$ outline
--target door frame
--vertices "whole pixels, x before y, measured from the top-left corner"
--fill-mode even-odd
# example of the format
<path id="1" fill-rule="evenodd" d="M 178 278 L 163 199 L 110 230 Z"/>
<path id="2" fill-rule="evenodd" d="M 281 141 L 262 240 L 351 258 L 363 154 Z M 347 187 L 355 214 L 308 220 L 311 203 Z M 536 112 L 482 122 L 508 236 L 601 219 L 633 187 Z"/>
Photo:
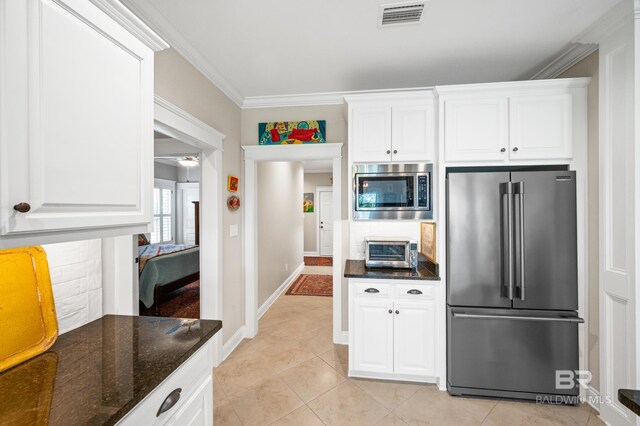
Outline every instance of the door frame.
<path id="1" fill-rule="evenodd" d="M 224 134 L 160 97 L 155 95 L 154 129 L 169 136 L 200 149 L 200 222 L 200 319 L 223 319 L 223 290 L 222 281 L 223 273 L 222 252 L 222 217 L 223 195 L 222 158 Z M 214 335 L 214 366 L 220 365 L 222 352 L 223 331 Z"/>
<path id="2" fill-rule="evenodd" d="M 341 336 L 342 332 L 342 281 L 341 266 L 343 261 L 342 254 L 342 160 L 343 143 L 326 143 L 322 144 L 278 145 L 264 146 L 254 145 L 242 147 L 244 154 L 244 180 L 245 206 L 243 210 L 244 228 L 243 250 L 245 291 L 245 313 L 244 338 L 254 338 L 258 332 L 258 270 L 257 266 L 258 256 L 256 240 L 258 236 L 257 223 L 257 210 L 258 190 L 257 179 L 258 163 L 262 161 L 287 161 L 332 160 L 334 209 L 333 216 L 334 221 L 333 236 L 334 247 L 333 262 L 333 342 L 339 344 L 343 344 Z"/>
<path id="3" fill-rule="evenodd" d="M 317 200 L 316 204 L 318 207 L 316 210 L 316 251 L 318 256 L 323 256 L 321 255 L 320 232 L 320 227 L 319 229 L 320 221 L 320 192 L 333 192 L 333 186 L 316 186 L 315 195 Z"/>

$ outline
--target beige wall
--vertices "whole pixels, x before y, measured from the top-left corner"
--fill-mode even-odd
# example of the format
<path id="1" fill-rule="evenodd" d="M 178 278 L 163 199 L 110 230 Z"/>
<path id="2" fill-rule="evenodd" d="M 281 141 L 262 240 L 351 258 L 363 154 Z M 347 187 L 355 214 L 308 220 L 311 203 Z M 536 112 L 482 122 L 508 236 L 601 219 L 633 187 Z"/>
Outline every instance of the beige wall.
<path id="1" fill-rule="evenodd" d="M 588 196 L 589 200 L 588 217 L 588 238 L 589 242 L 588 259 L 588 367 L 593 376 L 591 384 L 596 390 L 600 389 L 599 376 L 599 246 L 599 236 L 598 232 L 599 214 L 598 208 L 599 204 L 598 177 L 599 168 L 598 145 L 599 123 L 598 100 L 599 88 L 598 84 L 599 74 L 599 59 L 598 52 L 595 52 L 563 73 L 557 78 L 592 77 L 588 90 Z"/>
<path id="2" fill-rule="evenodd" d="M 258 166 L 258 202 L 257 206 L 258 228 L 258 306 L 262 306 L 265 302 L 303 262 L 303 171 L 302 164 L 298 162 L 260 162 Z"/>
<path id="3" fill-rule="evenodd" d="M 317 245 L 317 219 L 319 200 L 315 199 L 317 186 L 331 186 L 332 173 L 304 173 L 304 193 L 314 192 L 314 199 L 315 207 L 313 213 L 304 213 L 304 252 L 316 252 L 320 249 Z"/>
<path id="4" fill-rule="evenodd" d="M 172 48 L 155 54 L 155 93 L 161 97 L 225 134 L 223 158 L 223 177 L 230 175 L 241 176 L 240 123 L 241 117 L 241 109 Z M 231 212 L 224 206 L 223 211 L 223 228 L 221 234 L 223 238 L 223 321 L 224 325 L 223 334 L 225 343 L 244 323 L 244 291 L 241 243 L 243 230 L 240 226 L 241 220 L 242 208 L 235 212 Z M 239 225 L 239 236 L 229 237 L 228 230 L 231 224 Z M 243 188 L 241 187 L 238 194 L 242 200 Z M 210 214 L 205 210 L 202 214 Z"/>

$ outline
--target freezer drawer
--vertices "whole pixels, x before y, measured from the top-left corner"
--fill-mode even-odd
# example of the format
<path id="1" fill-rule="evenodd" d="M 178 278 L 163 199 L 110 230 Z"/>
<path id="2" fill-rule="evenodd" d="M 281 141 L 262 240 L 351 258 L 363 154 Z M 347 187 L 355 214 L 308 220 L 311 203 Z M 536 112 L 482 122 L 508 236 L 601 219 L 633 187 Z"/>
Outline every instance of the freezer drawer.
<path id="1" fill-rule="evenodd" d="M 572 313 L 560 313 L 552 311 L 520 311 L 509 309 L 480 309 L 448 307 L 448 334 L 447 339 L 448 383 L 450 387 L 467 388 L 465 393 L 474 394 L 473 389 L 478 389 L 477 394 L 492 395 L 491 391 L 495 391 L 494 396 L 505 396 L 505 392 L 513 393 L 522 392 L 522 398 L 531 398 L 532 394 L 549 395 L 578 395 L 579 389 L 556 389 L 556 370 L 578 370 L 578 325 L 581 320 Z"/>

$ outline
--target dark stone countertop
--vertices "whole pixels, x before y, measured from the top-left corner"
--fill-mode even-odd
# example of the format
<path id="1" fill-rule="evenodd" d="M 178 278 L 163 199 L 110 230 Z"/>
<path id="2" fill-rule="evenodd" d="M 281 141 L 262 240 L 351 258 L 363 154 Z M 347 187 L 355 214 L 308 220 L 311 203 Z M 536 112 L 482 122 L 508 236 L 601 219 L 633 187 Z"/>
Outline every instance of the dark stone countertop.
<path id="1" fill-rule="evenodd" d="M 112 315 L 108 315 L 62 335 L 48 351 L 0 374 L 0 425 L 113 425 L 119 421 L 197 350 L 222 328 L 222 321 Z"/>
<path id="2" fill-rule="evenodd" d="M 438 272 L 438 264 L 423 260 L 419 262 L 417 270 L 405 269 L 381 268 L 367 268 L 364 260 L 352 260 L 348 259 L 345 266 L 344 275 L 345 278 L 389 279 L 408 280 L 440 280 Z"/>
<path id="3" fill-rule="evenodd" d="M 618 389 L 618 399 L 622 404 L 628 408 L 637 415 L 640 416 L 640 390 L 622 389 Z"/>

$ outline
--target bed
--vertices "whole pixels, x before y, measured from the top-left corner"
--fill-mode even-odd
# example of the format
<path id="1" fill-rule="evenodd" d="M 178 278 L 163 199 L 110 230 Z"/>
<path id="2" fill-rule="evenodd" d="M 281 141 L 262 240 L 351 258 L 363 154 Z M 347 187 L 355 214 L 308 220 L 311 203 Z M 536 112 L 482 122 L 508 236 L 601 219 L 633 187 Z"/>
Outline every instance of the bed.
<path id="1" fill-rule="evenodd" d="M 200 266 L 199 261 L 199 247 L 194 245 L 156 244 L 145 244 L 139 246 L 139 260 L 140 264 L 139 271 L 139 298 L 142 304 L 148 308 L 154 307 L 154 314 L 159 315 L 159 307 L 165 295 L 199 279 Z"/>

